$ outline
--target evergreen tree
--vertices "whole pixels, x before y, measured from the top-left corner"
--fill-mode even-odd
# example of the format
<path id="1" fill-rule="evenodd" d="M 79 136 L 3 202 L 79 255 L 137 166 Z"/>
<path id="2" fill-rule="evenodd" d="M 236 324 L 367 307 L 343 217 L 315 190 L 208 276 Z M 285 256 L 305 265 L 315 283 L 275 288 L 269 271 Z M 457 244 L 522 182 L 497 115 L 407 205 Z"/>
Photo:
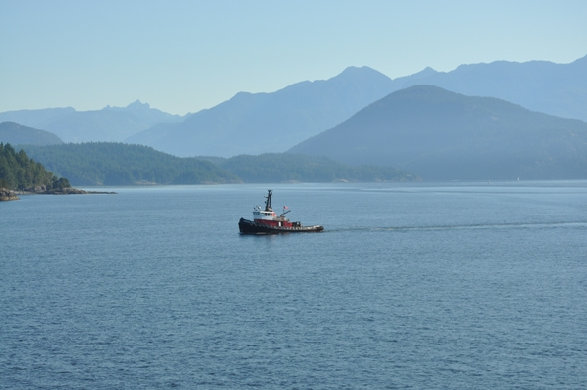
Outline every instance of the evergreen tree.
<path id="1" fill-rule="evenodd" d="M 0 143 L 0 187 L 12 190 L 33 191 L 38 187 L 48 189 L 57 188 L 61 189 L 70 187 L 68 179 L 63 178 L 58 178 L 54 176 L 52 172 L 47 171 L 42 165 L 29 158 L 22 148 L 18 153 L 10 144 Z"/>

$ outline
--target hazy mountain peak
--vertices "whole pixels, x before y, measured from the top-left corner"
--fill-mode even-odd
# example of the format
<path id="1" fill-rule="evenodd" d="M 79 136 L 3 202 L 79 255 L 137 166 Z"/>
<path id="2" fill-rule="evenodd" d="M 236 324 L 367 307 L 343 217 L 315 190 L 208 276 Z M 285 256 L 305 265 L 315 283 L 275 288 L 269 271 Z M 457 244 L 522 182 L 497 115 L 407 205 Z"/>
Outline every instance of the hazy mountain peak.
<path id="1" fill-rule="evenodd" d="M 398 91 L 393 92 L 392 94 L 396 95 L 419 94 L 424 93 L 428 94 L 431 92 L 439 93 L 456 94 L 456 93 L 441 87 L 433 85 L 429 85 L 417 84 Z"/>
<path id="2" fill-rule="evenodd" d="M 410 76 L 397 78 L 396 80 L 408 79 L 413 80 L 418 80 L 423 79 L 428 77 L 432 77 L 436 75 L 441 73 L 430 67 L 427 67 L 422 70 Z"/>
<path id="3" fill-rule="evenodd" d="M 44 130 L 30 127 L 11 121 L 8 121 L 0 123 L 0 142 L 15 144 L 42 145 L 59 144 L 63 143 L 61 139 L 54 134 Z"/>
<path id="4" fill-rule="evenodd" d="M 254 94 L 252 92 L 244 91 L 238 91 L 231 99 L 231 100 L 238 99 L 246 98 Z"/>
<path id="5" fill-rule="evenodd" d="M 143 103 L 138 99 L 124 107 L 118 106 L 114 106 L 108 105 L 103 108 L 103 110 L 120 111 L 129 111 L 140 112 L 149 111 L 151 108 L 149 104 L 147 103 Z"/>
<path id="6" fill-rule="evenodd" d="M 416 99 L 419 101 L 427 101 L 441 99 L 445 99 L 458 96 L 465 96 L 458 93 L 433 85 L 413 85 L 406 88 L 393 92 L 387 96 L 380 100 L 380 102 L 390 100 L 407 101 Z"/>
<path id="7" fill-rule="evenodd" d="M 139 109 L 143 110 L 151 108 L 149 107 L 151 106 L 147 103 L 143 103 L 138 99 L 133 102 L 129 104 L 126 108 L 135 110 Z"/>
<path id="8" fill-rule="evenodd" d="M 380 73 L 375 70 L 367 66 L 350 66 L 346 68 L 340 73 L 343 74 L 349 74 L 367 72 L 371 72 Z"/>
<path id="9" fill-rule="evenodd" d="M 333 78 L 334 79 L 350 78 L 355 79 L 361 78 L 362 79 L 367 78 L 371 78 L 375 77 L 389 79 L 388 77 L 374 69 L 367 66 L 355 67 L 357 66 L 349 66 L 338 75 Z"/>
<path id="10" fill-rule="evenodd" d="M 66 142 L 107 141 L 121 141 L 134 134 L 159 123 L 180 121 L 181 117 L 176 115 L 172 115 L 153 108 L 137 99 L 125 107 L 107 106 L 100 110 L 78 111 L 70 107 L 66 108 L 35 110 L 26 110 L 4 113 L 0 113 L 0 122 L 11 121 L 35 128 L 48 130 Z"/>
<path id="11" fill-rule="evenodd" d="M 415 173 L 425 179 L 439 180 L 456 179 L 517 178 L 554 179 L 584 178 L 587 161 L 587 124 L 577 120 L 564 119 L 528 110 L 520 106 L 498 98 L 463 95 L 435 86 L 417 85 L 393 93 L 370 105 L 339 125 L 305 141 L 290 149 L 290 153 L 322 155 L 347 164 L 359 164 L 393 166 Z"/>
<path id="12" fill-rule="evenodd" d="M 290 85 L 273 92 L 239 92 L 230 99 L 211 108 L 191 115 L 179 124 L 159 126 L 146 130 L 128 139 L 131 143 L 142 143 L 179 156 L 214 155 L 226 157 L 242 154 L 256 154 L 270 152 L 280 152 L 325 129 L 332 127 L 348 118 L 362 108 L 388 94 L 391 90 L 392 79 L 368 67 L 348 67 L 338 75 L 327 80 L 305 81 Z"/>
<path id="13" fill-rule="evenodd" d="M 429 76 L 438 73 L 436 70 L 431 67 L 427 67 L 413 75 L 414 76 Z"/>

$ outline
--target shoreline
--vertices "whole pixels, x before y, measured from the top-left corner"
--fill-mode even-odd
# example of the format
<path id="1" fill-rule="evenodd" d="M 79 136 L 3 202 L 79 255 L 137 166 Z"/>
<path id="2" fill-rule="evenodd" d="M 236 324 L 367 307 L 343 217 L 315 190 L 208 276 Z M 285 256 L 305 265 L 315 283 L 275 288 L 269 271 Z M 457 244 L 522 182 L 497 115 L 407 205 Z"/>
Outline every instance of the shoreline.
<path id="1" fill-rule="evenodd" d="M 42 191 L 17 191 L 11 190 L 4 188 L 0 188 L 0 201 L 7 201 L 20 200 L 19 195 L 75 195 L 98 194 L 117 194 L 116 192 L 100 191 L 87 191 L 71 187 L 69 188 L 48 190 Z"/>
<path id="2" fill-rule="evenodd" d="M 0 188 L 0 201 L 7 201 L 18 200 L 20 199 L 15 191 L 9 190 L 4 188 Z"/>

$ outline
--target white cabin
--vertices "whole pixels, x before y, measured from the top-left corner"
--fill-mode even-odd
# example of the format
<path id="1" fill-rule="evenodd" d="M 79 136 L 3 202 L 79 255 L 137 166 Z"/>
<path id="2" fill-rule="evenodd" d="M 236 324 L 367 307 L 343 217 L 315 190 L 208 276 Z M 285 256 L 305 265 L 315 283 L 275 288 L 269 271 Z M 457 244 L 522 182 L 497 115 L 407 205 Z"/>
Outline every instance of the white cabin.
<path id="1" fill-rule="evenodd" d="M 253 214 L 253 218 L 256 219 L 270 220 L 274 220 L 277 216 L 275 212 L 271 210 L 270 211 L 264 210 L 263 210 L 258 206 L 254 209 Z"/>

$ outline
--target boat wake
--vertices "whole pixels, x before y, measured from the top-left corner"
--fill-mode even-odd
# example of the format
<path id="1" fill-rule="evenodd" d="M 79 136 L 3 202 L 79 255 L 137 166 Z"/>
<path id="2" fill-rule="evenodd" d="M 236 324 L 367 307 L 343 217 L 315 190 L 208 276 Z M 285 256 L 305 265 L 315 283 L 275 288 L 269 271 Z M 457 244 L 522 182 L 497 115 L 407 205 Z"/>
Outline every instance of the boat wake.
<path id="1" fill-rule="evenodd" d="M 450 225 L 430 225 L 408 226 L 358 226 L 352 227 L 330 228 L 324 231 L 332 233 L 335 232 L 358 231 L 372 232 L 391 231 L 398 232 L 421 231 L 436 231 L 459 230 L 473 230 L 477 229 L 481 230 L 492 229 L 537 229 L 560 228 L 583 228 L 587 229 L 587 221 L 557 221 L 555 222 L 515 222 L 493 223 L 468 224 Z"/>

